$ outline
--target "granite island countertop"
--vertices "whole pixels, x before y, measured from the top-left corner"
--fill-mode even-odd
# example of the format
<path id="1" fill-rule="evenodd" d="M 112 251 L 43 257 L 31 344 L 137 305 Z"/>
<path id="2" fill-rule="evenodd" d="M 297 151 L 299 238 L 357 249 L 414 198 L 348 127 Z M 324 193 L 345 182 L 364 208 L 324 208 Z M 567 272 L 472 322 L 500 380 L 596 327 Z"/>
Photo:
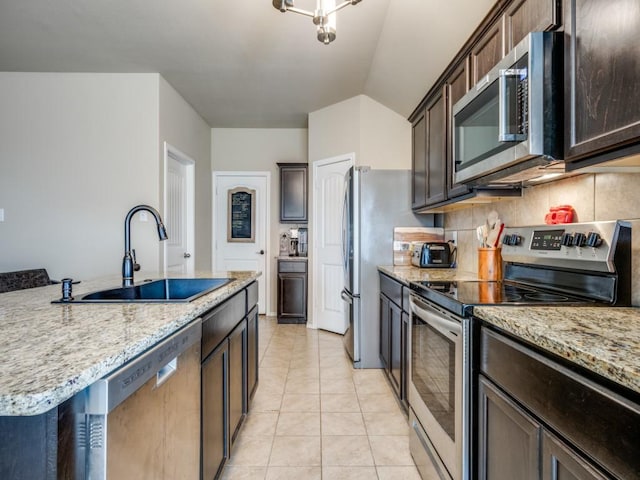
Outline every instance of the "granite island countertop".
<path id="1" fill-rule="evenodd" d="M 547 351 L 562 357 L 640 394 L 640 308 L 627 307 L 519 307 L 511 306 L 495 307 L 483 306 L 474 308 L 474 315 L 497 327 Z"/>
<path id="2" fill-rule="evenodd" d="M 176 303 L 50 304 L 61 297 L 61 285 L 55 285 L 0 294 L 0 334 L 2 341 L 0 348 L 0 416 L 24 416 L 41 414 L 58 405 L 197 318 L 258 278 L 261 272 L 199 272 L 189 277 L 223 277 L 236 278 L 232 282 L 189 303 Z M 77 296 L 97 290 L 119 287 L 122 277 L 114 276 L 79 283 L 73 286 L 73 295 Z"/>

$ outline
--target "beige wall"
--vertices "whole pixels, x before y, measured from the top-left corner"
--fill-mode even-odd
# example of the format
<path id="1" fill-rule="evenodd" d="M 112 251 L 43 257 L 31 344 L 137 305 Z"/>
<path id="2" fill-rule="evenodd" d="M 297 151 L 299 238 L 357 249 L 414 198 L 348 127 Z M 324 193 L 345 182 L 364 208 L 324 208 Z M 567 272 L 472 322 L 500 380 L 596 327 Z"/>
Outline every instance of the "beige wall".
<path id="1" fill-rule="evenodd" d="M 209 270 L 211 266 L 211 236 L 212 232 L 211 195 L 211 148 L 210 127 L 164 78 L 159 77 L 159 141 L 160 165 L 163 165 L 164 145 L 165 141 L 185 154 L 195 161 L 195 270 Z M 160 189 L 163 196 L 164 172 L 164 166 L 160 173 Z"/>
<path id="2" fill-rule="evenodd" d="M 633 232 L 633 304 L 640 307 L 640 228 L 640 173 L 599 173 L 578 176 L 526 189 L 522 198 L 458 210 L 445 214 L 445 231 L 458 231 L 459 269 L 477 272 L 477 264 L 475 227 L 483 223 L 490 210 L 495 209 L 507 226 L 535 225 L 544 224 L 544 216 L 552 206 L 568 204 L 573 206 L 577 215 L 576 222 L 599 221 L 621 219 L 631 220 Z"/>
<path id="3" fill-rule="evenodd" d="M 72 277 L 78 279 L 86 279 L 120 272 L 123 253 L 123 221 L 128 210 L 137 203 L 159 205 L 158 123 L 158 74 L 0 73 L 0 208 L 5 208 L 5 221 L 0 224 L 0 271 L 45 267 L 52 278 Z M 139 260 L 145 270 L 158 270 L 158 235 L 151 223 L 141 224 L 134 220 L 133 237 Z"/>
<path id="4" fill-rule="evenodd" d="M 131 207 L 144 202 L 162 211 L 163 155 L 162 144 L 165 140 L 194 158 L 196 164 L 196 254 L 197 266 L 210 267 L 210 128 L 159 74 L 0 73 L 0 178 L 0 207 L 5 209 L 5 222 L 0 222 L 0 271 L 45 267 L 53 279 L 68 277 L 86 279 L 120 273 L 123 253 L 124 217 Z M 161 250 L 152 218 L 145 224 L 136 217 L 132 223 L 132 243 L 142 270 L 136 274 L 137 278 L 156 275 L 161 267 Z"/>
<path id="5" fill-rule="evenodd" d="M 309 163 L 350 153 L 355 153 L 356 165 L 364 165 L 379 169 L 411 169 L 411 125 L 406 119 L 379 103 L 363 94 L 310 113 L 309 118 Z"/>
<path id="6" fill-rule="evenodd" d="M 269 234 L 270 251 L 266 252 L 271 262 L 271 295 L 267 302 L 267 312 L 275 313 L 277 292 L 275 280 L 276 276 L 276 262 L 275 258 L 279 252 L 279 234 L 293 225 L 280 225 L 279 220 L 279 179 L 278 162 L 301 163 L 307 163 L 308 141 L 308 129 L 228 129 L 212 128 L 211 133 L 211 165 L 213 171 L 271 171 L 270 200 L 270 210 L 271 226 Z"/>

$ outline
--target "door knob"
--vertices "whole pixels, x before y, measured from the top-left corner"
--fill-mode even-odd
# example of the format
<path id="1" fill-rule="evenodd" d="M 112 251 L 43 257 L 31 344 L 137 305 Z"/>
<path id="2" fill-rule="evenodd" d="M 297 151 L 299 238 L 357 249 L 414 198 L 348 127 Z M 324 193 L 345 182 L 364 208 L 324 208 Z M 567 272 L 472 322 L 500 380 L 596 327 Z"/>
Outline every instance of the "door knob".
<path id="1" fill-rule="evenodd" d="M 262 249 L 259 251 L 255 253 L 257 253 L 261 255 L 264 255 L 265 253 L 266 252 Z"/>
<path id="2" fill-rule="evenodd" d="M 191 254 L 187 252 L 186 251 L 183 255 L 183 258 L 190 258 L 191 256 Z"/>

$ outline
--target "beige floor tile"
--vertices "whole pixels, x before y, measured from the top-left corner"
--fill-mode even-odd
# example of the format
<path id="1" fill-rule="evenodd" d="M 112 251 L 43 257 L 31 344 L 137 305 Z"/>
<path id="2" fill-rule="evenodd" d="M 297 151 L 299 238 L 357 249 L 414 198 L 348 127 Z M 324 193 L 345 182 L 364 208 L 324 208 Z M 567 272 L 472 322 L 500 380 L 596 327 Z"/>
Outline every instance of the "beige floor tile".
<path id="1" fill-rule="evenodd" d="M 279 411 L 282 403 L 282 393 L 274 393 L 267 390 L 260 385 L 259 385 L 251 403 L 250 408 L 252 412 L 258 412 Z"/>
<path id="2" fill-rule="evenodd" d="M 336 466 L 324 466 L 322 470 L 323 472 L 322 480 L 377 480 L 377 476 L 375 467 L 358 467 Z"/>
<path id="3" fill-rule="evenodd" d="M 220 480 L 264 480 L 267 472 L 267 467 L 251 467 L 227 465 L 224 469 Z"/>
<path id="4" fill-rule="evenodd" d="M 355 389 L 353 381 L 351 377 L 341 378 L 333 378 L 329 376 L 322 376 L 320 379 L 320 385 L 321 393 L 325 394 L 332 393 L 347 394 L 351 394 L 355 393 Z"/>
<path id="5" fill-rule="evenodd" d="M 352 368 L 351 364 L 347 359 L 347 357 L 343 354 L 336 356 L 328 356 L 321 352 L 320 359 L 320 367 L 324 369 L 329 368 L 342 368 L 352 373 Z"/>
<path id="6" fill-rule="evenodd" d="M 276 436 L 316 436 L 320 435 L 320 413 L 318 412 L 307 413 L 299 412 L 281 412 L 278 419 L 276 430 Z"/>
<path id="7" fill-rule="evenodd" d="M 321 467 L 316 466 L 314 467 L 278 467 L 272 466 L 267 468 L 266 480 L 321 480 L 322 476 L 322 472 Z"/>
<path id="8" fill-rule="evenodd" d="M 340 378 L 347 379 L 351 379 L 353 374 L 353 369 L 349 366 L 343 365 L 341 366 L 320 367 L 320 374 L 321 378 L 339 379 Z"/>
<path id="9" fill-rule="evenodd" d="M 229 465 L 248 466 L 267 466 L 269 462 L 274 436 L 250 436 L 244 437 L 240 436 L 236 442 L 231 452 L 231 456 L 227 462 Z"/>
<path id="10" fill-rule="evenodd" d="M 319 384 L 319 379 L 293 378 L 289 378 L 285 386 L 285 393 L 316 394 L 320 393 Z"/>
<path id="11" fill-rule="evenodd" d="M 366 431 L 363 419 L 361 413 L 331 413 L 323 412 L 321 416 L 321 427 L 322 435 L 366 435 Z"/>
<path id="12" fill-rule="evenodd" d="M 269 466 L 321 466 L 321 437 L 279 436 L 275 436 L 269 462 Z"/>
<path id="13" fill-rule="evenodd" d="M 363 413 L 364 421 L 368 435 L 409 435 L 409 427 L 407 419 L 405 417 L 401 412 L 397 411 L 398 412 L 369 412 Z"/>
<path id="14" fill-rule="evenodd" d="M 285 393 L 282 400 L 281 412 L 320 412 L 320 394 L 305 394 Z"/>
<path id="15" fill-rule="evenodd" d="M 409 449 L 409 436 L 390 436 L 386 435 L 384 436 L 368 436 L 376 465 L 402 465 L 409 466 L 414 465 Z"/>
<path id="16" fill-rule="evenodd" d="M 321 394 L 321 411 L 324 412 L 347 413 L 351 412 L 353 413 L 361 411 L 357 396 L 352 393 L 350 394 Z"/>
<path id="17" fill-rule="evenodd" d="M 303 378 L 314 379 L 319 378 L 319 368 L 312 366 L 310 367 L 294 368 L 290 368 L 288 372 L 287 378 Z"/>
<path id="18" fill-rule="evenodd" d="M 277 421 L 279 415 L 277 411 L 271 412 L 259 412 L 251 411 L 245 418 L 240 435 L 244 438 L 256 436 L 271 436 L 275 435 Z"/>
<path id="19" fill-rule="evenodd" d="M 354 384 L 358 384 L 374 380 L 385 380 L 383 371 L 380 369 L 354 369 L 353 378 Z"/>
<path id="20" fill-rule="evenodd" d="M 282 379 L 286 379 L 289 372 L 289 367 L 270 367 L 260 366 L 259 375 L 261 380 L 266 380 L 270 381 L 274 379 L 277 380 Z"/>
<path id="21" fill-rule="evenodd" d="M 358 395 L 360 406 L 363 412 L 396 412 L 400 410 L 397 402 L 393 395 L 389 393 L 390 394 L 376 394 Z"/>
<path id="22" fill-rule="evenodd" d="M 322 436 L 322 465 L 345 466 L 366 466 L 373 465 L 373 459 L 367 436 Z"/>
<path id="23" fill-rule="evenodd" d="M 376 466 L 379 480 L 421 480 L 420 474 L 415 466 Z"/>
<path id="24" fill-rule="evenodd" d="M 290 363 L 290 358 L 284 358 L 279 356 L 275 356 L 267 352 L 260 362 L 260 367 L 271 367 L 284 368 L 288 368 Z"/>
<path id="25" fill-rule="evenodd" d="M 386 379 L 370 378 L 371 379 L 361 380 L 357 383 L 358 384 L 354 383 L 357 391 L 359 395 L 376 394 L 392 394 L 391 387 Z"/>

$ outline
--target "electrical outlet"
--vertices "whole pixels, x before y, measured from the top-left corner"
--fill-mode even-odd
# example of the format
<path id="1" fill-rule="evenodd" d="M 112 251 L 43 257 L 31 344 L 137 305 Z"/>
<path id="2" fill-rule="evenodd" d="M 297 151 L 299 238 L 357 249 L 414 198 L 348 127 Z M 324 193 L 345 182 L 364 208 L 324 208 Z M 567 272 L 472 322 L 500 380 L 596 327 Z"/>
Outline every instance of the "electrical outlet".
<path id="1" fill-rule="evenodd" d="M 4 208 L 0 208 L 0 222 L 4 222 Z"/>
<path id="2" fill-rule="evenodd" d="M 457 231 L 446 231 L 444 237 L 446 242 L 452 241 L 457 247 Z"/>

